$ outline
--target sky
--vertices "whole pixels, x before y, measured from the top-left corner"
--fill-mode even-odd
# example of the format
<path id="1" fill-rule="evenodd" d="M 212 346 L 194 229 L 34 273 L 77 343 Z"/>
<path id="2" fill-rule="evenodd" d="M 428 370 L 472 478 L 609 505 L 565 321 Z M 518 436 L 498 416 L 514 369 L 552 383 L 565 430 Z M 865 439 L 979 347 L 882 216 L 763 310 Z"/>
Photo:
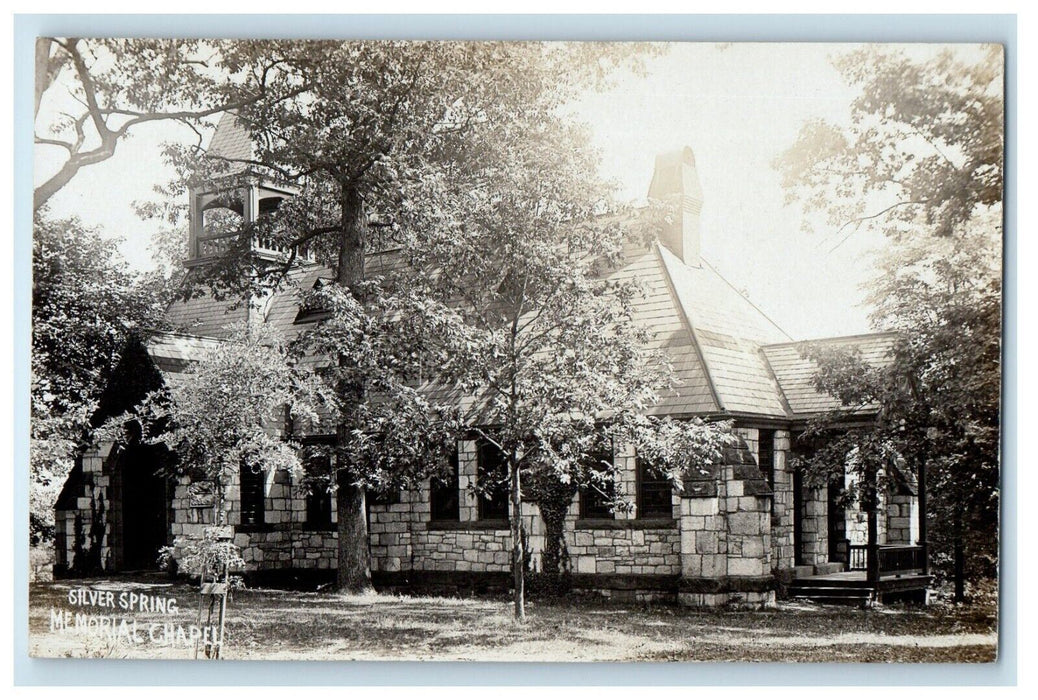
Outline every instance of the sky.
<path id="1" fill-rule="evenodd" d="M 830 56 L 854 48 L 847 45 L 801 44 L 727 44 L 675 43 L 664 55 L 649 60 L 646 76 L 621 75 L 616 85 L 604 93 L 588 93 L 572 107 L 577 117 L 589 123 L 593 142 L 601 152 L 601 175 L 616 181 L 622 201 L 644 202 L 656 154 L 688 145 L 694 152 L 704 194 L 701 241 L 702 255 L 793 338 L 802 339 L 870 331 L 862 286 L 875 274 L 868 255 L 884 242 L 873 234 L 857 233 L 833 251 L 833 231 L 803 232 L 799 207 L 785 205 L 778 172 L 771 166 L 773 159 L 791 145 L 804 122 L 819 118 L 845 124 L 855 92 L 830 63 Z M 133 132 L 110 160 L 85 169 L 50 201 L 54 216 L 74 215 L 108 235 L 122 238 L 121 251 L 135 268 L 151 267 L 149 241 L 161 224 L 136 217 L 134 203 L 157 198 L 152 188 L 170 178 L 160 154 L 162 142 L 197 138 L 187 127 L 155 122 Z M 37 184 L 59 165 L 54 149 L 38 148 L 34 164 Z M 41 125 L 57 107 L 45 102 L 41 109 Z"/>

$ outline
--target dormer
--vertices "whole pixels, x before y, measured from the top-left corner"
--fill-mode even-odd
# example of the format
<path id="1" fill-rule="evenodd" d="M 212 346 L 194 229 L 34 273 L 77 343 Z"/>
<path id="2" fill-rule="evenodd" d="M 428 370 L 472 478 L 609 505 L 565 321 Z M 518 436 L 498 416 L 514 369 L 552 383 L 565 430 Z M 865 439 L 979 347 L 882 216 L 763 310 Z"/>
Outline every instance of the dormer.
<path id="1" fill-rule="evenodd" d="M 218 258 L 225 253 L 234 239 L 264 216 L 276 210 L 283 202 L 297 194 L 295 189 L 261 174 L 260 169 L 253 166 L 254 148 L 249 134 L 234 114 L 226 113 L 221 118 L 206 155 L 223 161 L 226 166 L 220 177 L 190 190 L 190 230 L 188 266 L 200 265 Z M 256 237 L 252 242 L 253 254 L 261 258 L 272 260 L 282 259 L 292 251 L 264 237 Z M 302 262 L 312 259 L 308 251 L 302 250 L 297 256 Z"/>

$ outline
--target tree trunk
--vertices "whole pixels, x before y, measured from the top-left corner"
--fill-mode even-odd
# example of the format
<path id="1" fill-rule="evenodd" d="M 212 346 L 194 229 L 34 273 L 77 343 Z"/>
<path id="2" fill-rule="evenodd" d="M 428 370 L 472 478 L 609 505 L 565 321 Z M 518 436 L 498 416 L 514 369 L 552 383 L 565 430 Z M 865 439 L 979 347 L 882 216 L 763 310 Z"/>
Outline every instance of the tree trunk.
<path id="1" fill-rule="evenodd" d="M 339 471 L 338 475 L 337 494 L 338 544 L 338 564 L 336 585 L 339 591 L 351 593 L 363 593 L 372 590 L 366 507 L 366 496 L 364 487 L 355 483 L 347 471 Z"/>
<path id="2" fill-rule="evenodd" d="M 521 623 L 525 622 L 524 579 L 524 568 L 523 531 L 521 513 L 521 490 L 519 465 L 513 453 L 509 466 L 510 474 L 510 492 L 512 509 L 510 526 L 513 546 L 513 553 L 512 560 L 514 583 L 513 599 L 514 603 L 514 619 Z"/>
<path id="3" fill-rule="evenodd" d="M 339 464 L 337 476 L 337 509 L 338 557 L 337 590 L 354 593 L 372 590 L 368 531 L 364 484 L 350 464 Z M 362 198 L 354 187 L 344 187 L 341 202 L 342 214 L 336 276 L 337 283 L 354 291 L 355 284 L 364 280 L 366 229 Z M 348 415 L 351 404 L 357 405 L 365 399 L 364 386 L 342 383 L 338 389 Z M 339 446 L 344 446 L 351 426 L 343 424 L 338 431 Z"/>
<path id="4" fill-rule="evenodd" d="M 963 532 L 963 520 L 961 507 L 956 506 L 953 529 L 953 570 L 954 592 L 954 602 L 960 604 L 965 602 L 965 593 L 964 589 L 965 579 L 965 558 Z"/>
<path id="5" fill-rule="evenodd" d="M 927 520 L 928 503 L 927 484 L 926 463 L 925 459 L 919 460 L 917 483 L 918 503 L 918 523 L 919 539 L 918 544 L 923 547 L 923 573 L 928 575 L 930 571 L 929 562 L 929 552 Z"/>

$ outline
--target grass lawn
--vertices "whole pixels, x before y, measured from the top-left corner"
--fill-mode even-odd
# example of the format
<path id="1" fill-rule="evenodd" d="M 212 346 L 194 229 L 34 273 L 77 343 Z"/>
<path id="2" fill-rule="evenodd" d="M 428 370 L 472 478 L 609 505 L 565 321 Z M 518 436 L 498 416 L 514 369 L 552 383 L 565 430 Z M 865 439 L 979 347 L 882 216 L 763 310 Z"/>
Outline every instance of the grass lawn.
<path id="1" fill-rule="evenodd" d="M 788 602 L 771 611 L 696 611 L 673 607 L 587 602 L 556 604 L 529 602 L 527 625 L 513 624 L 507 599 L 404 597 L 388 595 L 354 596 L 255 589 L 235 592 L 229 603 L 224 655 L 225 659 L 431 660 L 516 661 L 762 661 L 979 662 L 995 660 L 997 649 L 996 616 L 990 606 L 912 608 L 888 605 L 869 610 Z M 30 584 L 30 652 L 35 656 L 86 656 L 120 658 L 193 658 L 194 646 L 154 644 L 146 631 L 151 623 L 194 624 L 197 614 L 198 590 L 186 584 L 152 580 L 65 581 Z M 51 610 L 128 616 L 122 610 L 69 607 L 69 591 L 83 587 L 94 591 L 133 592 L 177 599 L 177 614 L 134 613 L 143 641 L 110 640 L 92 630 L 50 631 Z"/>

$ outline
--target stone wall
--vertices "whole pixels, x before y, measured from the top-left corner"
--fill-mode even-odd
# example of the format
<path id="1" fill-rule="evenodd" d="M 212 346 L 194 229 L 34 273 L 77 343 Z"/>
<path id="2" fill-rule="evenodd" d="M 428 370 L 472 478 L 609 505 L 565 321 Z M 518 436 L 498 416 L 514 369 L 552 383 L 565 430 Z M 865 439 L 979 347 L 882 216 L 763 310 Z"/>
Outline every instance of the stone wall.
<path id="1" fill-rule="evenodd" d="M 801 491 L 802 505 L 801 522 L 802 544 L 801 560 L 804 564 L 811 565 L 823 564 L 829 562 L 828 549 L 828 518 L 826 489 L 814 488 L 804 483 Z"/>
<path id="2" fill-rule="evenodd" d="M 120 452 L 117 446 L 109 442 L 86 451 L 80 456 L 81 480 L 68 500 L 67 507 L 55 511 L 56 546 L 60 546 L 62 551 L 56 553 L 56 560 L 65 574 L 73 566 L 82 567 L 86 572 L 116 570 L 119 560 L 113 546 L 113 524 L 118 526 L 121 507 L 113 508 L 112 489 L 112 478 Z"/>
<path id="3" fill-rule="evenodd" d="M 794 499 L 792 467 L 790 461 L 790 432 L 785 430 L 776 430 L 774 436 L 774 454 L 773 491 L 771 513 L 771 544 L 772 568 L 775 572 L 792 569 L 795 565 L 794 530 Z"/>
<path id="4" fill-rule="evenodd" d="M 685 605 L 704 607 L 723 605 L 743 605 L 756 606 L 773 604 L 771 524 L 771 491 L 757 465 L 757 430 L 740 428 L 741 447 L 726 451 L 725 464 L 717 467 L 713 483 L 687 482 L 680 502 L 682 583 L 678 598 Z"/>
<path id="5" fill-rule="evenodd" d="M 373 571 L 390 572 L 407 571 L 510 572 L 511 535 L 505 523 L 479 521 L 477 495 L 469 489 L 477 477 L 476 443 L 464 440 L 459 447 L 459 521 L 451 523 L 430 523 L 430 482 L 415 490 L 402 492 L 398 503 L 369 506 L 369 528 Z M 638 520 L 637 513 L 617 513 L 614 521 L 586 521 L 579 518 L 579 495 L 568 512 L 564 534 L 573 574 L 677 576 L 681 571 L 681 538 L 677 520 Z M 307 529 L 305 495 L 291 483 L 287 474 L 266 475 L 265 526 L 252 528 L 241 527 L 239 484 L 235 476 L 227 486 L 226 521 L 235 528 L 234 542 L 241 550 L 249 571 L 282 568 L 335 568 L 337 535 L 333 528 L 317 531 Z M 175 489 L 173 536 L 198 539 L 213 522 L 213 507 L 204 501 L 192 503 L 190 482 L 183 478 Z M 540 572 L 545 533 L 537 505 L 524 502 L 521 513 L 526 527 L 532 571 Z M 636 480 L 634 455 L 630 451 L 616 456 L 624 475 L 617 487 L 633 500 Z M 673 499 L 675 516 L 680 510 L 681 498 L 676 492 Z M 332 511 L 334 524 L 335 510 L 333 494 Z"/>
<path id="6" fill-rule="evenodd" d="M 774 439 L 774 494 L 757 464 L 759 431 L 741 428 L 741 446 L 726 453 L 726 463 L 692 477 L 672 495 L 671 518 L 640 518 L 636 510 L 607 519 L 581 519 L 579 496 L 575 496 L 565 521 L 564 536 L 576 587 L 642 599 L 656 598 L 663 592 L 690 605 L 765 605 L 774 600 L 773 573 L 793 566 L 793 484 L 789 461 L 789 433 L 777 430 Z M 459 519 L 452 522 L 431 522 L 430 484 L 401 493 L 397 503 L 369 505 L 369 529 L 373 571 L 382 575 L 418 573 L 506 576 L 511 567 L 511 537 L 506 521 L 479 521 L 478 495 L 471 489 L 478 475 L 476 442 L 464 441 L 459 444 Z M 239 478 L 235 474 L 226 488 L 224 521 L 233 529 L 233 541 L 241 550 L 249 572 L 295 569 L 332 570 L 337 566 L 334 494 L 332 498 L 332 523 L 319 528 L 307 522 L 306 493 L 284 473 L 265 475 L 265 522 L 257 526 L 242 525 Z M 172 535 L 179 538 L 199 538 L 215 521 L 211 500 L 184 478 L 174 487 Z M 816 500 L 808 493 L 805 544 L 820 563 L 826 560 L 824 493 Z M 534 503 L 523 503 L 521 515 L 527 531 L 531 570 L 541 572 L 546 528 Z M 623 448 L 614 457 L 621 475 L 616 488 L 633 504 L 637 504 L 637 464 L 633 449 Z M 89 513 L 90 505 L 84 501 L 78 509 Z M 69 546 L 73 539 L 67 524 Z"/>
<path id="7" fill-rule="evenodd" d="M 851 544 L 860 545 L 868 544 L 868 513 L 862 509 L 859 503 L 855 503 L 845 508 L 844 519 L 844 537 L 849 540 Z M 877 530 L 877 542 L 881 544 L 887 542 L 887 520 L 883 515 L 886 511 L 887 494 L 880 493 L 878 497 Z M 845 482 L 848 488 L 856 487 L 856 476 L 848 473 L 845 477 Z"/>
<path id="8" fill-rule="evenodd" d="M 895 492 L 889 496 L 886 508 L 886 544 L 917 544 L 919 539 L 919 523 L 918 498 L 912 494 Z"/>

